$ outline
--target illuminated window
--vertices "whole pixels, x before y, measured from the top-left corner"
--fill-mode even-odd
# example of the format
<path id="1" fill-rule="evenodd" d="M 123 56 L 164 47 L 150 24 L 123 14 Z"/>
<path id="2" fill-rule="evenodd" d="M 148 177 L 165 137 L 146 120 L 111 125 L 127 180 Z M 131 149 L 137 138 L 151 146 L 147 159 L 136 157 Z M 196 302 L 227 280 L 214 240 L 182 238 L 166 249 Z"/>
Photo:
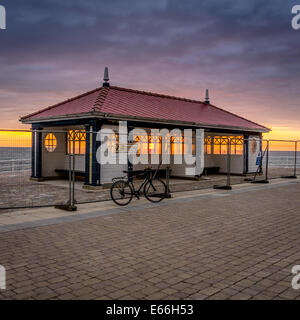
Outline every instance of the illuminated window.
<path id="1" fill-rule="evenodd" d="M 149 136 L 148 138 L 149 144 L 148 142 L 149 154 L 161 154 L 162 143 L 161 142 L 161 136 Z"/>
<path id="2" fill-rule="evenodd" d="M 182 136 L 176 137 L 178 136 L 172 136 L 171 139 L 171 154 L 174 155 L 178 155 L 182 154 L 183 148 L 183 138 Z"/>
<path id="3" fill-rule="evenodd" d="M 212 152 L 212 138 L 209 136 L 208 135 L 205 139 L 205 143 L 204 146 L 205 150 L 205 154 L 211 154 Z"/>
<path id="4" fill-rule="evenodd" d="M 138 148 L 138 155 L 143 154 L 161 154 L 161 137 L 159 136 L 149 136 L 142 135 L 140 136 L 136 136 L 135 139 L 136 144 L 137 142 Z"/>
<path id="5" fill-rule="evenodd" d="M 57 144 L 57 140 L 54 134 L 50 133 L 45 137 L 45 147 L 48 152 L 54 152 L 55 148 L 56 150 Z"/>
<path id="6" fill-rule="evenodd" d="M 221 154 L 221 150 L 222 142 L 224 142 L 224 138 L 223 140 L 222 137 L 218 136 L 214 136 L 213 139 L 213 154 Z"/>
<path id="7" fill-rule="evenodd" d="M 192 136 L 188 135 L 184 136 L 181 140 L 182 146 L 183 151 L 185 155 L 196 155 L 196 139 L 195 132 L 192 132 Z"/>
<path id="8" fill-rule="evenodd" d="M 241 155 L 243 155 L 244 147 L 244 140 L 242 136 L 235 136 L 231 137 L 231 144 L 232 148 L 234 145 L 235 149 L 233 153 L 232 151 L 232 154 Z"/>
<path id="9" fill-rule="evenodd" d="M 244 140 L 243 136 L 207 136 L 205 139 L 205 153 L 207 154 L 224 155 L 228 154 L 228 144 L 230 141 L 230 154 L 235 155 L 243 155 L 244 145 Z"/>
<path id="10" fill-rule="evenodd" d="M 73 154 L 73 153 L 77 155 L 84 155 L 86 151 L 86 135 L 85 131 L 77 130 L 69 130 L 68 134 L 67 135 L 67 154 Z"/>
<path id="11" fill-rule="evenodd" d="M 135 139 L 136 144 L 137 142 L 138 147 L 138 151 L 137 153 L 138 155 L 143 154 L 143 155 L 148 154 L 148 136 L 142 135 L 140 136 L 136 136 Z"/>
<path id="12" fill-rule="evenodd" d="M 119 151 L 119 135 L 117 134 L 113 134 L 108 137 L 107 144 L 108 148 L 110 151 L 110 152 L 114 154 L 114 153 L 118 153 Z"/>

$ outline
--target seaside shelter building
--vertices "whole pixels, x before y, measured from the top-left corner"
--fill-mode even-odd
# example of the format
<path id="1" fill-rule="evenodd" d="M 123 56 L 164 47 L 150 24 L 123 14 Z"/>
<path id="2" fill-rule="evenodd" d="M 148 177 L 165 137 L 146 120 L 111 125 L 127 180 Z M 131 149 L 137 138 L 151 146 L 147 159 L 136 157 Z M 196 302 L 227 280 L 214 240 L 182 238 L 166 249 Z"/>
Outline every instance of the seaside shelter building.
<path id="1" fill-rule="evenodd" d="M 119 152 L 116 146 L 118 142 L 118 129 L 120 121 L 126 121 L 128 129 L 139 128 L 147 132 L 153 129 L 183 130 L 188 129 L 193 129 L 193 150 L 196 143 L 195 129 L 202 129 L 203 135 L 200 143 L 202 151 L 201 156 L 197 161 L 201 162 L 201 172 L 223 173 L 227 172 L 228 137 L 230 139 L 231 173 L 243 175 L 255 172 L 257 168 L 257 158 L 261 148 L 262 133 L 268 132 L 269 128 L 217 107 L 210 103 L 207 89 L 205 101 L 200 101 L 155 93 L 124 88 L 110 85 L 108 77 L 108 72 L 106 68 L 103 85 L 95 89 L 20 118 L 21 123 L 32 125 L 32 169 L 31 178 L 37 180 L 60 178 L 66 174 L 69 167 L 69 153 L 73 154 L 76 160 L 75 165 L 76 174 L 85 180 L 85 185 L 98 186 L 111 183 L 113 178 L 122 176 L 124 170 L 132 169 L 137 170 L 147 167 L 141 164 L 132 166 L 128 164 L 100 164 L 97 158 L 97 153 L 100 143 L 97 138 L 97 133 L 100 129 L 109 128 L 115 132 L 116 136 L 111 141 L 111 146 L 115 152 Z M 151 141 L 150 136 L 146 139 L 141 136 L 139 143 L 139 152 L 148 154 L 155 153 L 161 154 L 162 149 L 161 140 Z M 174 133 L 170 151 L 172 156 L 183 152 L 183 136 L 178 136 Z M 185 164 L 174 164 L 171 157 L 170 170 L 173 177 L 185 177 Z"/>

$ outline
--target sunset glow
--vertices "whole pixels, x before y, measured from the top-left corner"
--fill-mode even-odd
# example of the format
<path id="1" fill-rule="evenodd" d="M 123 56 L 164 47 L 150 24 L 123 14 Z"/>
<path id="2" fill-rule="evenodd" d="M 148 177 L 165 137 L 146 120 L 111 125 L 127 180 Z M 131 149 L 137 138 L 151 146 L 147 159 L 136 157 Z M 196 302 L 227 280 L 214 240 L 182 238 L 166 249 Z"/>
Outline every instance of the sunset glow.
<path id="1" fill-rule="evenodd" d="M 296 138 L 300 136 L 300 130 L 296 130 L 292 131 L 288 128 L 273 128 L 271 132 L 263 135 L 263 139 L 271 141 L 270 144 L 271 149 L 275 151 L 293 151 L 295 148 L 295 144 L 293 141 L 299 140 Z M 31 131 L 0 131 L 0 147 L 31 147 Z M 300 140 L 297 146 L 300 152 Z M 150 144 L 150 149 L 153 149 L 153 144 Z M 282 141 L 276 141 L 281 139 Z M 273 142 L 272 140 L 277 140 Z M 290 138 L 293 137 L 293 139 Z"/>
<path id="2" fill-rule="evenodd" d="M 286 127 L 271 127 L 272 131 L 268 133 L 263 134 L 263 137 L 266 139 L 287 140 L 300 140 L 300 128 Z"/>
<path id="3" fill-rule="evenodd" d="M 300 139 L 300 89 L 300 66 L 299 62 L 300 50 L 299 32 L 291 28 L 291 8 L 294 1 L 266 1 L 262 4 L 260 0 L 223 2 L 215 1 L 145 1 L 133 0 L 129 7 L 124 1 L 103 2 L 99 1 L 77 2 L 76 6 L 57 1 L 27 1 L 15 0 L 7 3 L 9 11 L 15 13 L 9 16 L 9 28 L 0 34 L 1 50 L 0 73 L 0 129 L 31 129 L 19 122 L 19 117 L 101 86 L 104 66 L 109 66 L 111 84 L 123 87 L 161 93 L 203 101 L 208 87 L 211 104 L 273 129 L 265 138 L 295 140 Z"/>
<path id="4" fill-rule="evenodd" d="M 31 132 L 21 132 L 13 131 L 15 132 L 9 131 L 0 131 L 0 147 L 31 147 Z"/>

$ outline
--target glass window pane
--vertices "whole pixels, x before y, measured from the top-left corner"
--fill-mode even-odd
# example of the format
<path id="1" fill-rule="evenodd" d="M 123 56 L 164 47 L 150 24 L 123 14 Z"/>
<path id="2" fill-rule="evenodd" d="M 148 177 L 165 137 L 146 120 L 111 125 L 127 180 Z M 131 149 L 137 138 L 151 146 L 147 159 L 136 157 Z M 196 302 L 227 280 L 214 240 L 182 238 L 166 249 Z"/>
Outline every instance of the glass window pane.
<path id="1" fill-rule="evenodd" d="M 76 129 L 78 130 L 69 130 L 67 136 L 67 154 L 73 154 L 73 148 L 75 145 L 75 154 L 82 155 L 84 155 L 86 150 L 86 142 L 85 144 L 86 139 L 86 135 L 85 131 L 83 131 Z M 75 144 L 73 147 L 73 143 L 75 140 Z"/>
<path id="2" fill-rule="evenodd" d="M 230 147 L 230 154 L 233 155 L 237 152 L 236 151 L 235 149 L 236 149 L 234 144 L 231 144 Z"/>
<path id="3" fill-rule="evenodd" d="M 46 135 L 44 142 L 45 147 L 48 152 L 52 152 L 55 151 L 55 150 L 57 146 L 57 140 L 54 134 L 50 133 Z"/>
<path id="4" fill-rule="evenodd" d="M 75 141 L 75 154 L 79 154 L 79 141 Z"/>
<path id="5" fill-rule="evenodd" d="M 221 154 L 223 154 L 223 155 L 228 153 L 228 146 L 224 144 L 222 144 L 221 147 Z"/>
<path id="6" fill-rule="evenodd" d="M 211 148 L 212 149 L 210 144 L 206 146 L 206 152 L 207 154 L 211 154 L 211 150 L 212 152 Z"/>
<path id="7" fill-rule="evenodd" d="M 80 154 L 84 155 L 86 151 L 86 141 L 82 141 L 80 147 Z"/>
<path id="8" fill-rule="evenodd" d="M 239 155 L 243 155 L 243 145 L 236 145 L 236 154 Z"/>

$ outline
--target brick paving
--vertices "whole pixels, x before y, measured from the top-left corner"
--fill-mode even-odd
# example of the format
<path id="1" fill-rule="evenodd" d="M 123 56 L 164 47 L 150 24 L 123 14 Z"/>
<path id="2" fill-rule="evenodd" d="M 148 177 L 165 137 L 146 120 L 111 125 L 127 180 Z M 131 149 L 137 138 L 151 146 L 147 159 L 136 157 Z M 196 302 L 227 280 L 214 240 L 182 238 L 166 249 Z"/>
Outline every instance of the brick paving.
<path id="1" fill-rule="evenodd" d="M 292 271 L 293 266 L 300 263 L 300 183 L 292 183 L 284 186 L 261 187 L 234 193 L 224 192 L 224 196 L 195 198 L 184 201 L 171 201 L 160 206 L 124 211 L 120 214 L 109 215 L 72 222 L 7 232 L 0 234 L 0 263 L 7 269 L 7 291 L 0 290 L 0 299 L 300 299 L 300 290 L 291 289 Z"/>

